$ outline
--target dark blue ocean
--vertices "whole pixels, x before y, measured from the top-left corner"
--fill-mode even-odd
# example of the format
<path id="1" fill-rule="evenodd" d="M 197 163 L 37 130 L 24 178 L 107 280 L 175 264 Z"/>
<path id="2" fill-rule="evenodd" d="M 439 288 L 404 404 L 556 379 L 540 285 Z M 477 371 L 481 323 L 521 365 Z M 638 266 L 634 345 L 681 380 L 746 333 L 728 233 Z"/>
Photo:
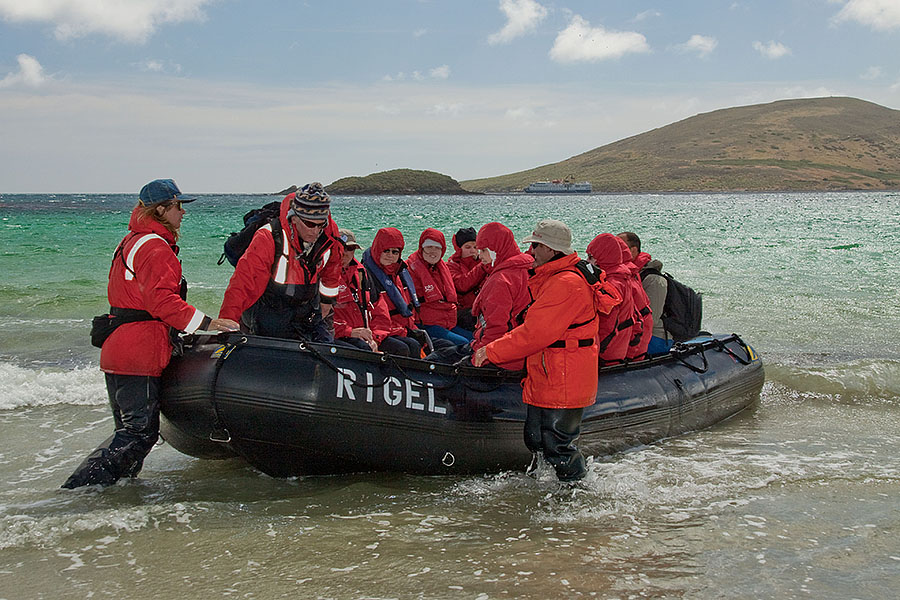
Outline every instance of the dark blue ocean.
<path id="1" fill-rule="evenodd" d="M 522 239 L 540 218 L 555 217 L 571 225 L 579 251 L 598 233 L 633 230 L 673 276 L 703 293 L 705 330 L 740 334 L 763 357 L 767 380 L 758 406 L 719 426 L 612 456 L 593 456 L 586 489 L 564 491 L 549 478 L 534 480 L 518 472 L 467 478 L 367 475 L 273 480 L 237 460 L 217 462 L 189 458 L 162 444 L 150 454 L 140 478 L 104 490 L 58 491 L 58 486 L 84 455 L 112 431 L 97 351 L 87 342 L 90 317 L 106 311 L 106 277 L 112 250 L 123 235 L 135 197 L 127 195 L 0 195 L 0 599 L 225 597 L 244 598 L 889 598 L 900 588 L 900 355 L 896 340 L 900 326 L 900 193 L 545 196 L 336 197 L 333 216 L 366 246 L 380 226 L 400 227 L 412 252 L 422 229 L 433 225 L 449 236 L 460 227 L 500 220 Z M 215 315 L 232 269 L 217 263 L 224 240 L 247 211 L 275 197 L 210 194 L 187 206 L 180 247 L 191 302 Z"/>

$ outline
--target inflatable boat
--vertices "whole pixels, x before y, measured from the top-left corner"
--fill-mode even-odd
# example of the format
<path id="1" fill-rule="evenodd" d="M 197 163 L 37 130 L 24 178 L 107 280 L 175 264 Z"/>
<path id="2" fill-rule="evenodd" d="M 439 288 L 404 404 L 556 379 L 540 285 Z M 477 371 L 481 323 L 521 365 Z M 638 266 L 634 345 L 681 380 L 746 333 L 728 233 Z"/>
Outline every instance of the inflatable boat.
<path id="1" fill-rule="evenodd" d="M 371 471 L 392 471 L 431 475 L 488 473 L 524 469 L 532 458 L 522 442 L 525 413 L 520 384 L 524 372 L 448 365 L 327 345 L 230 333 L 197 339 L 163 372 L 161 396 L 161 431 L 165 440 L 181 453 L 210 460 L 240 456 L 261 471 L 276 477 Z M 665 356 L 599 369 L 597 402 L 585 409 L 579 447 L 585 455 L 602 455 L 713 425 L 756 403 L 764 378 L 763 364 L 750 346 L 735 335 L 700 338 L 676 346 Z"/>

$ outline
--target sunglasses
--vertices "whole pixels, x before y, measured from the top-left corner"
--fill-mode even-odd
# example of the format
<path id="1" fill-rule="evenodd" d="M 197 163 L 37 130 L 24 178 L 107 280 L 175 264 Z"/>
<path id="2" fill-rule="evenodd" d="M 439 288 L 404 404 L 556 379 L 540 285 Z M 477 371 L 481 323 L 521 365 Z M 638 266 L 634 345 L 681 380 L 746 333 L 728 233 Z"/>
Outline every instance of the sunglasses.
<path id="1" fill-rule="evenodd" d="M 298 217 L 301 223 L 306 227 L 312 229 L 317 229 L 321 228 L 324 229 L 327 224 L 327 221 L 321 221 L 323 222 L 315 221 L 311 221 Z"/>
<path id="2" fill-rule="evenodd" d="M 401 254 L 401 250 L 397 248 L 390 248 L 383 251 L 383 254 L 392 254 L 399 255 Z"/>
<path id="3" fill-rule="evenodd" d="M 178 210 L 183 210 L 183 202 L 175 200 L 169 202 L 164 205 L 166 209 L 173 207 L 177 207 Z"/>
<path id="4" fill-rule="evenodd" d="M 537 242 L 533 242 L 530 245 L 530 247 L 533 251 L 534 249 L 543 244 L 541 244 Z"/>

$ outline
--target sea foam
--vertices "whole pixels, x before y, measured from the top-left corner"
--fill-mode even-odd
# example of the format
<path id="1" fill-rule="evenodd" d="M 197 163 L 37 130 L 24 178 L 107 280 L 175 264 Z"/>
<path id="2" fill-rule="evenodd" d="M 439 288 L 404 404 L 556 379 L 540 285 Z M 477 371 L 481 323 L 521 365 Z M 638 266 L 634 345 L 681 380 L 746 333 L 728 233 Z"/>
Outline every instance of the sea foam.
<path id="1" fill-rule="evenodd" d="M 103 375 L 96 367 L 81 367 L 69 370 L 45 369 L 30 369 L 7 363 L 0 363 L 0 410 L 10 410 L 22 407 L 47 406 L 62 404 L 79 405 L 101 405 L 108 402 Z"/>

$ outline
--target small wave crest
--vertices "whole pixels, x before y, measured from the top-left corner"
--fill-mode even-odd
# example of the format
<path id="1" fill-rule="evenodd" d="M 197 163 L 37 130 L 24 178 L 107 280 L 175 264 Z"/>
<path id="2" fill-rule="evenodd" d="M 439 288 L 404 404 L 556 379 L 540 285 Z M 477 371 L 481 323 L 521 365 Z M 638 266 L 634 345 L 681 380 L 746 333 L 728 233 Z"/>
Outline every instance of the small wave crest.
<path id="1" fill-rule="evenodd" d="M 0 363 L 0 410 L 10 410 L 23 407 L 48 406 L 61 404 L 80 405 L 101 405 L 108 402 L 103 374 L 95 367 L 81 367 L 69 370 L 47 369 L 30 369 L 7 363 Z"/>
<path id="2" fill-rule="evenodd" d="M 768 381 L 779 383 L 790 388 L 814 394 L 825 395 L 846 400 L 890 400 L 900 402 L 900 360 L 871 360 L 867 359 L 832 365 L 800 365 L 766 364 L 766 377 Z"/>

